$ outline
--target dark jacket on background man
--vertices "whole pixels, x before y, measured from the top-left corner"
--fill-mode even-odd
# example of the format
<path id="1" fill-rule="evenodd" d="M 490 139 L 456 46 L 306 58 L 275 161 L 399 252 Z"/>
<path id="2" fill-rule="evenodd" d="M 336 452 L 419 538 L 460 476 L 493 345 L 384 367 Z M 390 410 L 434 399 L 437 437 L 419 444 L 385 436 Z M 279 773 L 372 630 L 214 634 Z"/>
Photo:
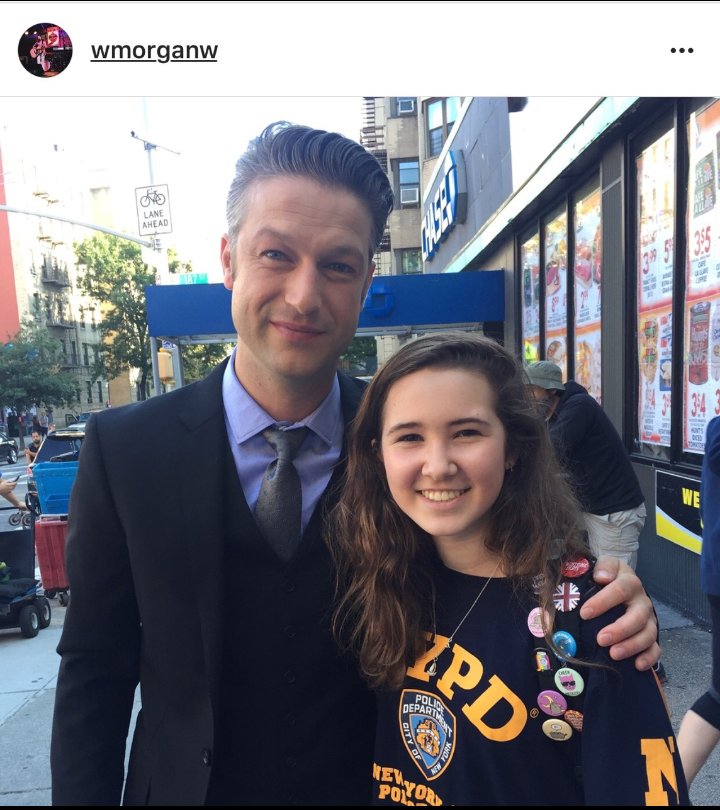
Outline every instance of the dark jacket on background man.
<path id="1" fill-rule="evenodd" d="M 566 466 L 570 479 L 584 511 L 598 515 L 603 515 L 635 508 L 644 502 L 644 497 L 628 455 L 616 429 L 603 409 L 584 387 L 572 380 L 565 383 L 565 391 L 559 391 L 560 400 L 549 422 L 550 435 L 556 451 Z"/>

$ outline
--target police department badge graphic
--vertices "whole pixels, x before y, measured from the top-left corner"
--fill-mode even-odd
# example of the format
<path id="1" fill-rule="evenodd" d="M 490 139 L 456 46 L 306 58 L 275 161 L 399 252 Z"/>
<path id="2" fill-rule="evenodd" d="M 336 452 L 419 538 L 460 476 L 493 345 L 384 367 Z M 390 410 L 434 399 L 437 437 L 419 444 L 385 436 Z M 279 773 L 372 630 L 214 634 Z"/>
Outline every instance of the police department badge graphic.
<path id="1" fill-rule="evenodd" d="M 429 780 L 437 778 L 444 770 L 451 760 L 454 750 L 456 719 L 454 715 L 436 695 L 423 691 L 406 689 L 401 693 L 399 720 L 403 740 L 409 753 L 424 776 Z"/>

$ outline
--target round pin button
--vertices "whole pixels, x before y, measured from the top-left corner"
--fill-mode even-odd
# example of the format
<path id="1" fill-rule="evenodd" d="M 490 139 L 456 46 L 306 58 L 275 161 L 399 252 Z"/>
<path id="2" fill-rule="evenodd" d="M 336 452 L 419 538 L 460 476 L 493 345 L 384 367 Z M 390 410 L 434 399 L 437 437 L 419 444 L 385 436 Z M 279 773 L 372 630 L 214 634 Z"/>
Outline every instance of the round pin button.
<path id="1" fill-rule="evenodd" d="M 539 607 L 536 607 L 531 610 L 528 616 L 527 622 L 530 632 L 536 637 L 543 637 L 545 634 L 545 626 L 550 627 L 550 621 L 548 613 Z"/>
<path id="2" fill-rule="evenodd" d="M 552 637 L 553 642 L 563 655 L 574 656 L 577 650 L 577 644 L 573 636 L 568 631 L 560 630 L 554 633 Z"/>
<path id="3" fill-rule="evenodd" d="M 550 738 L 557 741 L 566 741 L 572 736 L 573 730 L 571 726 L 566 721 L 555 719 L 548 719 L 543 723 L 542 728 L 543 732 Z"/>
<path id="4" fill-rule="evenodd" d="M 582 693 L 584 689 L 584 679 L 576 670 L 566 667 L 562 667 L 555 674 L 555 683 L 558 689 L 563 693 L 570 696 L 576 696 Z"/>
<path id="5" fill-rule="evenodd" d="M 567 577 L 572 578 L 579 577 L 585 574 L 589 570 L 590 566 L 589 560 L 584 557 L 580 556 L 565 561 L 562 566 L 562 574 Z"/>
<path id="6" fill-rule="evenodd" d="M 583 725 L 583 715 L 581 712 L 574 710 L 567 710 L 564 715 L 564 719 L 578 732 L 582 731 Z"/>
<path id="7" fill-rule="evenodd" d="M 564 696 L 555 690 L 544 690 L 537 695 L 537 702 L 540 709 L 546 714 L 557 717 L 563 715 L 567 709 L 567 702 Z"/>
<path id="8" fill-rule="evenodd" d="M 573 582 L 562 581 L 556 588 L 553 595 L 553 603 L 557 611 L 564 612 L 568 612 L 573 610 L 578 606 L 581 596 L 579 589 Z"/>

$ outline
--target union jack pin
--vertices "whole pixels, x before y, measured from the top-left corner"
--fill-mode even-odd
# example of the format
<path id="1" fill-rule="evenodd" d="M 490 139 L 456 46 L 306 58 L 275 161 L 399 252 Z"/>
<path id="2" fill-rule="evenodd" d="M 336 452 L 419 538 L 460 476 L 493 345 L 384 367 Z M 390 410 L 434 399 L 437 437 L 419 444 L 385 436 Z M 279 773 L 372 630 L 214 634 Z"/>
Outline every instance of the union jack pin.
<path id="1" fill-rule="evenodd" d="M 553 597 L 553 601 L 556 609 L 562 612 L 570 611 L 576 608 L 580 600 L 580 592 L 578 588 L 574 583 L 568 582 L 563 582 L 556 587 Z"/>

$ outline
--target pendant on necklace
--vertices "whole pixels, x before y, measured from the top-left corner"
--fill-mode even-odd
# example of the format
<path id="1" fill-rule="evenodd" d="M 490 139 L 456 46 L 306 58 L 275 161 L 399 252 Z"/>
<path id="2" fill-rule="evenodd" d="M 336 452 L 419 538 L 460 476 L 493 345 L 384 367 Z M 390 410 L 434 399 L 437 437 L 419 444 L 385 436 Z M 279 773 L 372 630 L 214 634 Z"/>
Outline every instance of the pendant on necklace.
<path id="1" fill-rule="evenodd" d="M 436 675 L 437 671 L 437 658 L 435 658 L 425 670 L 427 674 L 432 676 Z"/>

